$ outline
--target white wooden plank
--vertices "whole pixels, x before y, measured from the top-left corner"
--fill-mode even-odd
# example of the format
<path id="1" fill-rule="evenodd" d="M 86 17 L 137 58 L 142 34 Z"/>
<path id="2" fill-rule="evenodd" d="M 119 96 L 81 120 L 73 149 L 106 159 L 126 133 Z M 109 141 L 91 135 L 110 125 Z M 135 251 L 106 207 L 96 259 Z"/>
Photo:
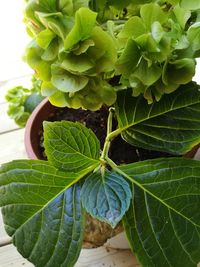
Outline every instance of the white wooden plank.
<path id="1" fill-rule="evenodd" d="M 196 160 L 200 160 L 200 148 L 199 148 L 196 153 L 194 159 Z"/>
<path id="2" fill-rule="evenodd" d="M 6 103 L 2 104 L 0 104 L 0 134 L 10 131 L 20 128 L 16 125 L 18 124 L 15 124 L 14 120 L 13 120 L 8 117 L 7 112 L 8 104 Z"/>
<path id="3" fill-rule="evenodd" d="M 119 250 L 109 249 L 109 250 L 104 247 L 101 247 L 97 249 L 86 250 L 82 250 L 81 254 L 77 263 L 74 267 L 137 267 L 139 266 L 131 252 L 128 250 L 123 250 L 117 251 Z M 0 248 L 0 267 L 11 267 L 9 266 L 20 267 L 24 266 L 27 267 L 33 267 L 33 265 L 26 260 L 20 255 L 19 254 L 16 249 L 13 245 L 8 245 Z"/>
<path id="4" fill-rule="evenodd" d="M 0 157 L 0 164 L 16 159 L 18 159 L 27 158 L 24 146 L 24 129 L 20 129 L 15 131 L 0 135 L 0 146 L 1 150 Z"/>
<path id="5" fill-rule="evenodd" d="M 5 231 L 4 227 L 3 226 L 3 221 L 2 216 L 0 211 L 0 247 L 11 242 L 11 238 L 9 237 Z"/>
<path id="6" fill-rule="evenodd" d="M 24 54 L 25 48 L 30 40 L 30 38 L 27 33 L 25 29 L 25 25 L 22 20 L 23 18 L 24 0 L 12 1 L 14 0 L 7 0 L 3 2 L 1 7 L 3 11 L 9 10 L 9 23 L 7 23 L 6 27 L 0 27 L 1 40 L 0 47 L 0 59 L 1 57 L 0 66 L 0 81 L 6 80 L 11 78 L 18 77 L 30 72 L 28 67 L 22 60 L 22 55 Z M 0 25 L 5 25 L 8 18 L 7 12 L 1 12 L 0 21 Z"/>
<path id="7" fill-rule="evenodd" d="M 103 267 L 101 266 L 108 267 L 138 267 L 139 265 L 130 250 L 122 250 L 108 249 L 105 247 L 100 247 L 100 248 L 88 250 L 82 250 L 80 257 L 75 267 Z"/>

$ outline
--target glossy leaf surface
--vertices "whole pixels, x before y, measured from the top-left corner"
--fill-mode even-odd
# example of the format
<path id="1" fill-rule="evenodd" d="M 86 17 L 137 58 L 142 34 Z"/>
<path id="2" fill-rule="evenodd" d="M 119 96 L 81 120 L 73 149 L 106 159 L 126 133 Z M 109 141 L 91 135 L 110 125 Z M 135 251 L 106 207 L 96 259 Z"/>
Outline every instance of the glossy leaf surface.
<path id="1" fill-rule="evenodd" d="M 76 122 L 76 123 L 73 122 L 64 121 L 60 122 L 44 122 L 44 140 L 45 151 L 47 155 L 48 161 L 60 169 L 65 169 L 63 170 L 78 172 L 86 169 L 90 167 L 92 171 L 99 163 L 100 149 L 100 145 L 99 141 L 93 132 L 80 123 Z"/>
<path id="2" fill-rule="evenodd" d="M 133 193 L 134 199 L 129 210 L 126 214 L 124 220 L 125 229 L 133 250 L 143 266 L 170 267 L 196 267 L 200 259 L 200 215 L 199 211 L 200 203 L 200 162 L 192 160 L 179 158 L 166 159 L 166 158 L 141 162 L 120 167 L 120 170 L 123 171 L 128 178 L 133 181 Z"/>
<path id="3" fill-rule="evenodd" d="M 128 208 L 130 204 L 131 195 L 131 191 L 129 185 L 123 177 L 118 174 L 114 172 L 106 171 L 103 176 L 100 172 L 96 173 L 92 173 L 86 180 L 82 188 L 81 195 L 81 199 L 84 207 L 91 216 L 105 222 L 109 224 L 114 228 L 122 218 Z"/>
<path id="4" fill-rule="evenodd" d="M 122 91 L 118 96 L 116 110 L 119 126 L 122 131 L 122 135 L 125 140 L 131 144 L 148 149 L 162 151 L 174 154 L 183 154 L 192 149 L 196 144 L 200 143 L 200 95 L 199 86 L 194 83 L 190 83 L 180 87 L 176 92 L 163 96 L 161 100 L 150 105 L 141 97 L 136 98 L 131 96 L 131 91 L 127 92 Z"/>
<path id="5" fill-rule="evenodd" d="M 84 228 L 84 212 L 82 209 L 80 199 L 80 187 L 76 182 L 83 177 L 85 173 L 77 175 L 70 173 L 58 171 L 57 169 L 46 162 L 40 161 L 20 160 L 22 161 L 15 161 L 2 165 L 0 172 L 0 206 L 1 206 L 7 233 L 13 237 L 14 244 L 20 253 L 37 267 L 58 267 L 62 266 L 69 267 L 73 266 L 79 255 L 82 243 Z"/>

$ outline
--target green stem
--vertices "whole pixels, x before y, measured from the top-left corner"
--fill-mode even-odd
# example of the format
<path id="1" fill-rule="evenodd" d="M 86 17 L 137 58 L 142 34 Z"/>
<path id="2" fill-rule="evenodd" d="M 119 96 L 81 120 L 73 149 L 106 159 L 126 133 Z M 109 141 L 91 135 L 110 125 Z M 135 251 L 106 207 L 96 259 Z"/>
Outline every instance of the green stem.
<path id="1" fill-rule="evenodd" d="M 106 161 L 113 170 L 114 168 L 114 170 L 118 168 L 118 166 L 108 157 L 106 157 L 105 161 L 106 159 Z"/>
<path id="2" fill-rule="evenodd" d="M 111 141 L 120 134 L 122 133 L 124 129 L 120 128 L 119 128 L 114 131 L 109 133 L 106 138 L 107 139 Z"/>
<path id="3" fill-rule="evenodd" d="M 110 146 L 111 141 L 120 134 L 121 134 L 124 129 L 122 128 L 117 129 L 113 131 L 112 130 L 112 125 L 113 115 L 115 110 L 114 108 L 110 108 L 109 111 L 109 113 L 107 125 L 107 134 L 104 145 L 101 157 L 100 158 L 101 163 L 102 161 L 102 165 L 106 166 L 106 162 L 108 157 L 108 154 Z"/>
<path id="4" fill-rule="evenodd" d="M 114 110 L 114 108 L 110 108 L 109 111 L 109 113 L 107 125 L 107 134 L 104 145 L 101 157 L 100 156 L 100 161 L 101 159 L 104 163 L 105 159 L 106 158 L 108 157 L 109 147 L 110 149 L 110 143 L 111 139 L 109 138 L 108 138 L 112 132 L 112 122 Z"/>

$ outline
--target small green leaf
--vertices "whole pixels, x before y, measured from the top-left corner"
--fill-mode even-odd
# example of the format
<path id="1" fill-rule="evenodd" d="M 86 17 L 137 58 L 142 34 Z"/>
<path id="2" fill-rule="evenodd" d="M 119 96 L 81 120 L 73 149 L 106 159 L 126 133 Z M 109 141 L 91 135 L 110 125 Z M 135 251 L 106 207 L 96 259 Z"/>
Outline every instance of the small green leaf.
<path id="1" fill-rule="evenodd" d="M 151 30 L 152 24 L 157 21 L 162 25 L 165 22 L 167 18 L 166 12 L 165 14 L 162 9 L 158 4 L 154 3 L 150 3 L 148 4 L 142 5 L 140 12 L 142 20 L 143 20 L 145 25 L 147 28 L 147 29 Z"/>
<path id="2" fill-rule="evenodd" d="M 65 169 L 63 170 L 78 172 L 87 168 L 92 170 L 99 165 L 100 145 L 99 141 L 93 132 L 80 123 L 76 122 L 63 121 L 61 122 L 44 122 L 44 143 L 45 151 L 47 155 L 48 161 L 60 169 Z"/>
<path id="3" fill-rule="evenodd" d="M 133 16 L 126 22 L 123 28 L 118 35 L 118 38 L 127 39 L 132 38 L 136 38 L 141 35 L 145 33 L 146 33 L 146 29 L 144 24 L 141 18 L 137 16 Z"/>
<path id="4" fill-rule="evenodd" d="M 55 86 L 53 86 L 51 82 L 42 82 L 41 89 L 41 94 L 44 96 L 50 96 L 54 94 L 57 90 Z"/>
<path id="5" fill-rule="evenodd" d="M 94 41 L 92 39 L 88 39 L 84 41 L 83 41 L 80 43 L 79 43 L 78 47 L 73 50 L 73 54 L 78 55 L 80 55 L 84 53 L 88 50 L 88 48 L 95 45 Z"/>
<path id="6" fill-rule="evenodd" d="M 195 23 L 191 26 L 190 26 L 188 30 L 187 35 L 188 38 L 191 43 L 191 45 L 194 51 L 200 50 L 200 22 L 197 22 Z"/>
<path id="7" fill-rule="evenodd" d="M 194 83 L 190 83 L 180 87 L 175 92 L 168 95 L 164 95 L 159 102 L 154 102 L 153 104 L 149 105 L 143 97 L 132 97 L 131 90 L 128 90 L 118 93 L 118 97 L 116 105 L 116 112 L 120 130 L 122 131 L 123 138 L 130 144 L 152 150 L 164 151 L 173 154 L 183 154 L 190 150 L 200 142 L 200 95 L 199 86 Z"/>
<path id="8" fill-rule="evenodd" d="M 110 35 L 100 27 L 99 26 L 95 26 L 92 32 L 92 33 L 91 37 L 95 45 L 90 47 L 87 52 L 88 52 L 88 54 L 94 62 L 96 62 L 95 66 L 96 68 L 95 74 L 101 72 L 109 72 L 114 70 L 114 65 L 117 59 L 117 52 L 115 43 Z"/>
<path id="9" fill-rule="evenodd" d="M 62 91 L 63 92 L 68 92 L 74 93 L 81 90 L 82 89 L 86 86 L 89 80 L 86 76 L 81 76 L 73 74 L 63 68 L 62 67 L 65 67 L 64 62 L 62 66 L 60 65 L 54 64 L 51 66 L 52 72 L 52 76 L 51 81 L 54 86 L 58 88 L 58 90 Z"/>
<path id="10" fill-rule="evenodd" d="M 60 91 L 58 91 L 56 90 L 53 94 L 48 97 L 50 98 L 48 98 L 51 104 L 58 107 L 69 107 L 69 104 L 66 97 L 66 93 L 64 93 Z"/>
<path id="11" fill-rule="evenodd" d="M 188 10 L 184 10 L 186 9 L 182 8 L 178 5 L 177 5 L 173 8 L 173 12 L 176 18 L 178 23 L 182 28 L 183 29 L 184 29 L 187 22 L 191 15 L 191 12 Z"/>
<path id="12" fill-rule="evenodd" d="M 56 59 L 58 55 L 58 51 L 59 47 L 58 40 L 56 39 L 54 39 L 50 44 L 47 49 L 46 48 L 44 52 L 41 56 L 41 59 L 45 61 L 52 61 Z"/>
<path id="13" fill-rule="evenodd" d="M 75 22 L 74 26 L 71 31 L 67 36 L 64 42 L 65 49 L 68 50 L 72 49 L 73 47 L 81 41 L 83 41 L 87 39 L 91 36 L 92 31 L 94 27 L 95 26 L 97 13 L 94 12 L 87 8 L 82 7 L 76 12 L 75 17 Z"/>
<path id="14" fill-rule="evenodd" d="M 156 21 L 152 24 L 151 30 L 152 36 L 154 40 L 158 43 L 159 43 L 164 35 L 164 32 L 162 27 L 160 23 Z"/>
<path id="15" fill-rule="evenodd" d="M 51 75 L 51 68 L 50 63 L 42 60 L 41 57 L 43 53 L 44 50 L 38 46 L 35 40 L 31 41 L 26 50 L 26 54 L 25 58 L 27 62 L 35 71 L 38 77 L 42 80 L 48 81 L 50 79 Z"/>
<path id="16" fill-rule="evenodd" d="M 71 24 L 71 19 L 66 17 L 65 18 L 65 22 L 61 21 L 63 20 L 63 15 L 61 12 L 49 13 L 35 11 L 35 13 L 36 15 L 44 26 L 49 29 L 54 33 L 64 40 L 65 34 L 69 29 L 68 29 Z"/>
<path id="17" fill-rule="evenodd" d="M 156 64 L 152 64 L 152 66 L 148 66 L 148 62 L 144 60 L 141 60 L 140 64 L 138 66 L 135 71 L 133 75 L 135 77 L 145 85 L 149 86 L 156 82 L 160 77 L 162 73 L 162 69 L 157 65 Z"/>
<path id="18" fill-rule="evenodd" d="M 170 83 L 181 84 L 185 84 L 191 81 L 195 73 L 195 68 L 196 64 L 194 59 L 186 58 L 182 58 L 184 59 L 179 59 L 172 62 L 169 62 L 166 66 L 165 72 L 163 74 L 163 78 L 166 84 L 172 84 Z"/>
<path id="19" fill-rule="evenodd" d="M 129 209 L 124 218 L 124 225 L 126 233 L 133 251 L 143 266 L 159 267 L 162 266 L 169 267 L 173 266 L 180 267 L 196 267 L 200 260 L 200 215 L 199 211 L 200 201 L 200 180 L 199 176 L 200 168 L 200 162 L 181 158 L 174 158 L 168 159 L 163 159 L 150 160 L 126 165 L 119 167 L 119 172 L 132 182 L 132 189 L 134 198 Z"/>
<path id="20" fill-rule="evenodd" d="M 59 10 L 62 10 L 62 12 L 70 16 L 73 16 L 78 9 L 82 7 L 88 7 L 88 4 L 89 0 L 59 0 Z"/>
<path id="21" fill-rule="evenodd" d="M 81 198 L 83 206 L 90 215 L 99 220 L 105 222 L 109 224 L 114 228 L 119 222 L 129 207 L 130 203 L 131 195 L 131 191 L 129 185 L 123 177 L 114 172 L 106 171 L 102 175 L 100 172 L 91 174 L 85 181 L 81 191 Z"/>
<path id="22" fill-rule="evenodd" d="M 67 54 L 65 57 L 64 61 L 61 63 L 61 67 L 69 71 L 69 72 L 76 73 L 83 73 L 87 71 L 93 67 L 94 67 L 94 63 L 92 59 L 86 54 L 82 54 L 77 56 L 72 54 Z M 77 63 L 78 61 L 78 65 Z"/>
<path id="23" fill-rule="evenodd" d="M 129 39 L 125 48 L 122 54 L 116 63 L 117 68 L 123 75 L 128 76 L 135 70 L 138 64 L 141 57 L 140 51 L 137 44 L 134 40 L 130 39 Z"/>
<path id="24" fill-rule="evenodd" d="M 199 0 L 188 0 L 190 1 L 186 0 L 180 0 L 180 6 L 185 9 L 192 10 L 196 10 L 200 9 L 200 4 Z"/>
<path id="25" fill-rule="evenodd" d="M 46 29 L 42 31 L 37 35 L 36 39 L 37 43 L 41 48 L 46 49 L 49 45 L 55 36 L 56 36 L 55 33 L 54 33 L 50 30 L 48 29 Z"/>
<path id="26" fill-rule="evenodd" d="M 80 200 L 80 187 L 78 184 L 71 186 L 84 176 L 87 173 L 81 174 L 76 174 L 58 171 L 56 168 L 44 161 L 31 161 L 23 160 L 15 161 L 2 165 L 0 172 L 0 204 L 7 233 L 13 237 L 13 242 L 20 253 L 37 267 L 45 267 L 43 266 L 56 267 L 62 266 L 73 267 L 79 255 L 81 249 L 84 232 L 84 212 Z"/>
<path id="27" fill-rule="evenodd" d="M 147 33 L 148 34 L 144 34 L 135 39 L 136 42 L 141 49 L 142 51 L 146 51 L 152 53 L 159 53 L 160 51 L 159 45 L 158 44 L 154 38 L 153 39 L 153 34 Z M 153 22 L 152 27 L 156 24 L 154 23 Z"/>
<path id="28" fill-rule="evenodd" d="M 56 12 L 57 8 L 57 6 L 55 0 L 40 0 L 40 8 L 45 11 L 49 13 Z"/>

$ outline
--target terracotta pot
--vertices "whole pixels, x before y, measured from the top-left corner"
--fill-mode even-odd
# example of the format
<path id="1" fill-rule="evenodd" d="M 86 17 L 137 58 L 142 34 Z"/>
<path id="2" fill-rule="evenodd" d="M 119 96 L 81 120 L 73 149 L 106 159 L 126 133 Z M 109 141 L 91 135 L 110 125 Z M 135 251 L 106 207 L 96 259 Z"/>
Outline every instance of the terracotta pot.
<path id="1" fill-rule="evenodd" d="M 91 248 L 98 247 L 104 244 L 109 247 L 121 249 L 125 249 L 130 248 L 127 240 L 123 231 L 122 225 L 117 226 L 114 230 L 107 224 L 94 219 L 88 214 L 86 220 L 85 235 L 83 247 L 86 248 Z M 48 120 L 59 108 L 52 106 L 48 100 L 49 99 L 44 99 L 36 108 L 31 115 L 26 125 L 25 132 L 25 148 L 29 159 L 43 159 L 43 156 L 41 152 L 40 145 L 40 141 L 42 129 L 42 125 L 44 120 Z"/>
<path id="2" fill-rule="evenodd" d="M 25 130 L 25 137 L 24 139 L 25 143 L 25 147 L 28 158 L 33 159 L 42 159 L 42 157 L 39 144 L 40 144 L 40 136 L 39 134 L 42 130 L 42 122 L 48 118 L 50 114 L 55 112 L 55 107 L 51 105 L 48 99 L 44 99 L 35 109 L 32 113 L 27 122 Z"/>

